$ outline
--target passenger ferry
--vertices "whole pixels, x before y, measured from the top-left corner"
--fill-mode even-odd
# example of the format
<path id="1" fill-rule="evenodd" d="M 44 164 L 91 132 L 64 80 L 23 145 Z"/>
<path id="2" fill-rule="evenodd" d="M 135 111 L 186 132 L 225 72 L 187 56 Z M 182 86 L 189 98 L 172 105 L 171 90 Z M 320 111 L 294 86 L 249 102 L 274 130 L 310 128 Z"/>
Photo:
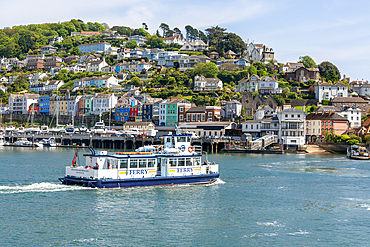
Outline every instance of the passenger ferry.
<path id="1" fill-rule="evenodd" d="M 91 154 L 85 154 L 86 162 L 86 166 L 79 166 L 76 162 L 77 152 L 73 160 L 71 167 L 66 167 L 65 177 L 59 179 L 63 184 L 70 185 L 79 185 L 96 188 L 123 188 L 141 186 L 161 186 L 185 184 L 206 184 L 213 183 L 219 176 L 219 166 L 213 162 L 212 164 L 207 161 L 202 162 L 202 151 L 200 146 L 191 146 L 191 134 L 177 134 L 164 136 L 164 145 L 156 146 L 145 146 L 138 149 L 134 152 L 120 152 L 108 155 L 107 151 L 99 151 L 96 153 L 94 149 L 90 148 Z"/>
<path id="2" fill-rule="evenodd" d="M 370 159 L 368 151 L 366 148 L 366 147 L 355 145 L 351 145 L 351 147 L 349 148 L 347 148 L 347 157 L 351 159 L 365 160 L 369 160 Z"/>

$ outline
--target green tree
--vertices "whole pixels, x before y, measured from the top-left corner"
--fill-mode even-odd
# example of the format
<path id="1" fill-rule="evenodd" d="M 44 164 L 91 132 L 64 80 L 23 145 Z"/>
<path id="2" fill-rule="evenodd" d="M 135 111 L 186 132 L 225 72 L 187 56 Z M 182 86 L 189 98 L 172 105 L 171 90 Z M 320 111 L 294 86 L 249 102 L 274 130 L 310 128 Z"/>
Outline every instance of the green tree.
<path id="1" fill-rule="evenodd" d="M 170 30 L 169 25 L 165 23 L 161 23 L 159 27 L 161 30 L 162 28 L 163 36 L 162 36 L 163 38 L 166 37 L 166 35 L 169 31 Z"/>
<path id="2" fill-rule="evenodd" d="M 319 70 L 320 72 L 320 76 L 326 80 L 327 81 L 333 81 L 331 82 L 339 81 L 340 77 L 341 79 L 340 73 L 337 67 L 333 64 L 331 62 L 325 61 L 318 65 Z"/>
<path id="3" fill-rule="evenodd" d="M 216 26 L 214 27 L 213 27 L 205 29 L 206 33 L 209 43 L 210 46 L 214 46 L 218 52 L 222 49 L 221 45 L 223 39 L 226 34 L 226 28 L 218 27 L 220 26 Z"/>
<path id="4" fill-rule="evenodd" d="M 153 35 L 148 38 L 146 43 L 152 48 L 164 48 L 166 45 L 163 40 L 163 38 L 156 36 L 158 35 Z"/>
<path id="5" fill-rule="evenodd" d="M 285 100 L 283 96 L 278 94 L 274 94 L 276 95 L 273 95 L 273 97 L 279 106 L 283 106 L 285 104 Z"/>
<path id="6" fill-rule="evenodd" d="M 250 76 L 255 75 L 253 74 L 257 75 L 257 70 L 255 66 L 253 66 L 253 64 L 248 68 L 248 72 Z"/>
<path id="7" fill-rule="evenodd" d="M 135 40 L 131 40 L 133 41 L 127 41 L 125 46 L 127 47 L 125 48 L 133 49 L 137 47 L 137 44 Z"/>
<path id="8" fill-rule="evenodd" d="M 303 64 L 305 68 L 317 68 L 317 66 L 315 62 L 310 56 L 306 55 L 307 56 L 300 56 L 299 59 L 298 63 L 302 63 Z"/>
<path id="9" fill-rule="evenodd" d="M 246 48 L 245 42 L 242 40 L 240 36 L 239 36 L 234 33 L 228 33 L 228 34 L 223 36 L 222 39 L 219 49 L 225 52 L 226 52 L 229 50 L 231 50 L 238 54 L 242 54 Z"/>
<path id="10" fill-rule="evenodd" d="M 215 63 L 209 62 L 211 63 L 200 63 L 194 68 L 193 73 L 194 77 L 196 75 L 202 75 L 206 77 L 207 78 L 216 78 L 218 73 L 218 69 Z"/>

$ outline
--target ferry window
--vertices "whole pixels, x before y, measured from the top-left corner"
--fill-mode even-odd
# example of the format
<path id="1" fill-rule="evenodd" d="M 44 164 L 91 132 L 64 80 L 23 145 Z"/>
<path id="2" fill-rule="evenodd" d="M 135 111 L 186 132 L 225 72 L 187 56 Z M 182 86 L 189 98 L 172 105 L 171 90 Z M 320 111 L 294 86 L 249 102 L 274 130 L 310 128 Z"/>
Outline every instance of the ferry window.
<path id="1" fill-rule="evenodd" d="M 199 166 L 200 164 L 200 158 L 194 158 L 194 164 L 195 166 Z"/>
<path id="2" fill-rule="evenodd" d="M 168 143 L 171 142 L 171 137 L 167 137 L 166 140 L 167 138 L 166 142 Z"/>
<path id="3" fill-rule="evenodd" d="M 139 168 L 146 168 L 146 166 L 147 160 L 145 159 L 140 159 L 139 162 Z"/>
<path id="4" fill-rule="evenodd" d="M 112 167 L 113 169 L 117 169 L 118 165 L 118 160 L 114 160 L 116 159 L 112 160 Z"/>
<path id="5" fill-rule="evenodd" d="M 186 158 L 186 166 L 192 166 L 191 158 Z"/>
<path id="6" fill-rule="evenodd" d="M 178 140 L 176 141 L 181 142 L 186 142 L 186 137 L 178 137 Z"/>
<path id="7" fill-rule="evenodd" d="M 130 168 L 137 168 L 137 160 L 130 160 Z"/>
<path id="8" fill-rule="evenodd" d="M 169 163 L 170 167 L 175 167 L 176 165 L 176 159 L 169 159 Z"/>
<path id="9" fill-rule="evenodd" d="M 185 166 L 185 158 L 179 158 L 178 161 L 178 166 Z"/>
<path id="10" fill-rule="evenodd" d="M 187 142 L 190 142 L 190 137 L 187 137 Z"/>
<path id="11" fill-rule="evenodd" d="M 155 167 L 155 159 L 148 159 L 148 167 Z"/>
<path id="12" fill-rule="evenodd" d="M 128 168 L 128 161 L 126 160 L 121 160 L 120 163 L 120 167 L 121 169 Z"/>

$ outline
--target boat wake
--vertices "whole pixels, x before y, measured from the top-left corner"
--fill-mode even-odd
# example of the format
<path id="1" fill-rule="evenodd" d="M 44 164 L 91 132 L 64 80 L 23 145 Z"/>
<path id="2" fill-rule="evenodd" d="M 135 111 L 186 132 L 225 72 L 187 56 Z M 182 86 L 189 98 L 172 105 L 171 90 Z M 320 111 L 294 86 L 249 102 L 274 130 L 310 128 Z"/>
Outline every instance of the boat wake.
<path id="1" fill-rule="evenodd" d="M 51 183 L 43 182 L 41 183 L 35 183 L 28 185 L 16 185 L 4 186 L 0 186 L 0 194 L 11 194 L 20 193 L 39 192 L 50 192 L 67 191 L 76 190 L 89 189 L 84 187 L 70 186 L 66 186 L 66 185 Z"/>

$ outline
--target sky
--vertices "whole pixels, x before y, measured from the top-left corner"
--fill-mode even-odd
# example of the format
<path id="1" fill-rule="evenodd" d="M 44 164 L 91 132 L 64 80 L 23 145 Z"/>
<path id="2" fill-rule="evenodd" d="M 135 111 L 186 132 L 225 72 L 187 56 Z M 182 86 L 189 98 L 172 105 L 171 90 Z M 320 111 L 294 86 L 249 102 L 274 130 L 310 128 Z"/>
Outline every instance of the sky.
<path id="1" fill-rule="evenodd" d="M 70 0 L 59 1 L 49 0 L 25 0 L 9 1 L 1 0 L 1 13 L 0 28 L 20 25 L 61 22 L 79 18 L 85 22 L 105 22 L 111 27 L 116 25 L 140 28 L 143 22 L 147 23 L 150 33 L 154 34 L 162 22 L 167 23 L 171 29 L 178 26 L 182 31 L 187 24 L 201 30 L 217 25 L 226 28 L 228 32 L 236 33 L 244 40 L 267 45 L 275 50 L 275 59 L 281 63 L 298 61 L 300 56 L 309 55 L 318 64 L 324 61 L 329 61 L 336 65 L 340 71 L 341 76 L 345 75 L 352 80 L 370 80 L 370 19 L 367 14 L 370 7 L 370 1 L 352 0 L 327 0 L 323 1 L 315 0 L 308 1 L 302 0 L 261 0 L 257 1 L 245 0 L 230 0 L 226 1 L 210 0 L 192 0 L 184 1 L 156 0 L 107 0 L 103 1 L 91 0 L 74 1 Z"/>

